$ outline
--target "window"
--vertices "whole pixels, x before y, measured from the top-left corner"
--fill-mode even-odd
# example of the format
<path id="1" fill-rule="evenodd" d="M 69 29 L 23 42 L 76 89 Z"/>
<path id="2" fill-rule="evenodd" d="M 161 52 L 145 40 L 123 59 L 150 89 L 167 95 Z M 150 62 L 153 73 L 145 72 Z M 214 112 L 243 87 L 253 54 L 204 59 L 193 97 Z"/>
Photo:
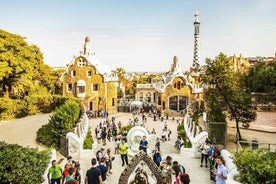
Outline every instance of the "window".
<path id="1" fill-rule="evenodd" d="M 159 95 L 157 98 L 158 105 L 161 105 L 161 97 Z"/>
<path id="2" fill-rule="evenodd" d="M 99 84 L 93 84 L 93 91 L 99 91 Z"/>
<path id="3" fill-rule="evenodd" d="M 112 106 L 115 106 L 115 98 L 112 98 Z"/>
<path id="4" fill-rule="evenodd" d="M 169 109 L 173 110 L 177 110 L 178 98 L 178 96 L 173 96 L 169 98 Z"/>
<path id="5" fill-rule="evenodd" d="M 87 76 L 90 77 L 92 76 L 92 74 L 91 70 L 88 70 L 87 72 Z"/>
<path id="6" fill-rule="evenodd" d="M 179 111 L 183 110 L 187 107 L 188 101 L 188 97 L 184 96 L 173 96 L 169 98 L 169 109 L 172 110 Z"/>
<path id="7" fill-rule="evenodd" d="M 91 100 L 89 103 L 89 111 L 93 111 L 93 102 Z"/>
<path id="8" fill-rule="evenodd" d="M 71 93 L 72 89 L 72 85 L 73 84 L 69 83 L 67 85 L 67 91 L 69 92 L 70 91 Z"/>
<path id="9" fill-rule="evenodd" d="M 74 69 L 71 73 L 72 77 L 75 77 L 76 75 L 76 71 Z"/>
<path id="10" fill-rule="evenodd" d="M 177 89 L 180 90 L 181 84 L 181 82 L 179 80 L 177 83 Z"/>
<path id="11" fill-rule="evenodd" d="M 77 86 L 77 93 L 85 93 L 85 86 Z"/>

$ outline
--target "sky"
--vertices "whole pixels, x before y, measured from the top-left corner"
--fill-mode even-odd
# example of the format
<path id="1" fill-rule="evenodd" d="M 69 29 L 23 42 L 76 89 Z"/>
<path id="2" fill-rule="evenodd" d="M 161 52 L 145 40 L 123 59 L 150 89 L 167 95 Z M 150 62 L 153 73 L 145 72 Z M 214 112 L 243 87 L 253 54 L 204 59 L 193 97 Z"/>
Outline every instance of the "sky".
<path id="1" fill-rule="evenodd" d="M 183 70 L 187 70 L 192 66 L 194 45 L 194 15 L 197 10 L 200 16 L 200 61 L 203 65 L 206 58 L 213 58 L 221 52 L 229 56 L 241 54 L 245 57 L 266 56 L 275 56 L 276 48 L 276 0 L 147 0 L 93 0 L 89 1 L 75 0 L 0 0 L 0 29 L 26 37 L 27 43 L 37 45 L 42 51 L 45 63 L 51 66 L 64 67 L 72 61 L 73 55 L 77 56 L 83 48 L 85 36 L 90 36 L 92 46 L 101 64 L 107 65 L 114 69 L 121 66 L 128 72 L 162 72 L 169 71 L 175 55 Z"/>

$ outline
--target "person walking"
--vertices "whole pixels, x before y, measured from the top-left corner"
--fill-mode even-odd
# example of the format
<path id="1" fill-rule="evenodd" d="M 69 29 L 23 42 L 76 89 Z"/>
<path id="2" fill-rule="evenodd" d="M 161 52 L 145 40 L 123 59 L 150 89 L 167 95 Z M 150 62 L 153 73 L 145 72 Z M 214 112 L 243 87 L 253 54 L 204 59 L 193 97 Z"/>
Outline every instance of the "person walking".
<path id="1" fill-rule="evenodd" d="M 127 166 L 128 164 L 128 154 L 127 156 L 128 152 L 128 148 L 124 140 L 122 138 L 121 143 L 119 147 L 121 158 L 122 162 L 122 166 L 124 166 L 125 162 Z"/>
<path id="2" fill-rule="evenodd" d="M 140 150 L 142 150 L 146 153 L 147 153 L 148 143 L 147 139 L 146 141 L 146 136 L 143 136 L 143 138 L 140 142 Z"/>
<path id="3" fill-rule="evenodd" d="M 161 154 L 159 150 L 158 151 L 158 147 L 155 147 L 155 150 L 153 152 L 153 156 L 152 154 L 153 160 L 156 164 L 159 168 L 160 167 L 160 163 L 162 160 Z"/>
<path id="4" fill-rule="evenodd" d="M 214 174 L 216 177 L 216 184 L 223 184 L 227 183 L 224 181 L 227 180 L 227 171 L 224 165 L 224 160 L 222 156 L 219 156 L 216 158 L 217 170 L 214 170 Z"/>
<path id="5" fill-rule="evenodd" d="M 106 178 L 108 169 L 104 164 L 105 164 L 105 158 L 101 158 L 100 165 L 97 166 L 97 167 L 100 171 L 101 172 L 102 182 L 103 184 L 107 184 L 107 176 Z"/>
<path id="6" fill-rule="evenodd" d="M 101 171 L 95 166 L 97 166 L 97 162 L 96 158 L 93 158 L 91 161 L 92 166 L 89 170 L 88 169 L 86 173 L 85 184 L 102 184 L 102 180 Z"/>
<path id="7" fill-rule="evenodd" d="M 60 165 L 57 164 L 56 160 L 52 160 L 52 166 L 49 168 L 48 173 L 48 183 L 51 184 L 60 184 L 61 182 L 62 173 L 62 169 Z"/>
<path id="8" fill-rule="evenodd" d="M 115 159 L 115 157 L 113 157 L 111 153 L 111 149 L 109 148 L 108 147 L 107 152 L 105 156 L 106 167 L 107 167 L 109 175 L 110 174 L 112 174 L 112 170 L 111 172 L 112 167 L 112 163 L 113 159 Z"/>
<path id="9" fill-rule="evenodd" d="M 206 139 L 205 143 L 202 144 L 200 148 L 201 150 L 201 163 L 200 167 L 204 166 L 202 165 L 203 163 L 204 158 L 205 160 L 205 167 L 207 168 L 208 167 L 207 164 L 208 154 L 210 147 L 208 144 L 208 142 Z"/>
<path id="10" fill-rule="evenodd" d="M 172 158 L 171 156 L 167 156 L 166 158 L 160 165 L 162 172 L 163 183 L 166 184 L 172 184 L 172 168 L 171 166 L 172 162 Z"/>

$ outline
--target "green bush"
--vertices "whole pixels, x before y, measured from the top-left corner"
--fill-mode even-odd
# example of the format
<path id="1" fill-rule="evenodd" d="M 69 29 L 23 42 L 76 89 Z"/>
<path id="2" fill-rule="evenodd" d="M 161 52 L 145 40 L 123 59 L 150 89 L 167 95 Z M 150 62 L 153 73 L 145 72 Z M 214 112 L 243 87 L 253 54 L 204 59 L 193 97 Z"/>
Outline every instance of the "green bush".
<path id="1" fill-rule="evenodd" d="M 123 126 L 119 131 L 118 135 L 122 135 L 124 131 L 125 130 L 129 131 L 133 126 L 134 128 L 134 125 L 126 125 L 128 126 Z"/>
<path id="2" fill-rule="evenodd" d="M 15 118 L 18 113 L 18 111 L 21 111 L 22 109 L 20 102 L 22 101 L 18 100 L 15 100 L 7 98 L 0 98 L 0 120 L 11 120 L 11 119 Z"/>
<path id="3" fill-rule="evenodd" d="M 83 144 L 83 149 L 92 149 L 93 139 L 91 135 L 91 130 L 89 129 L 87 133 L 86 137 Z"/>
<path id="4" fill-rule="evenodd" d="M 192 148 L 192 145 L 190 141 L 185 141 L 184 145 L 185 143 L 185 148 Z"/>
<path id="5" fill-rule="evenodd" d="M 184 130 L 184 123 L 180 123 L 179 125 L 178 123 L 177 130 L 177 131 Z"/>
<path id="6" fill-rule="evenodd" d="M 186 138 L 186 133 L 184 129 L 179 131 L 178 132 L 178 133 L 184 141 Z"/>
<path id="7" fill-rule="evenodd" d="M 235 153 L 234 162 L 237 167 L 241 181 L 241 182 L 245 184 L 258 183 L 275 184 L 276 182 L 276 152 L 270 152 L 266 149 L 262 148 L 263 149 L 257 149 L 256 151 L 248 150 L 246 149 Z"/>
<path id="8" fill-rule="evenodd" d="M 33 148 L 23 147 L 16 144 L 8 144 L 4 142 L 0 142 L 0 176 L 1 180 L 0 183 L 8 183 L 15 182 L 16 180 L 23 184 L 27 184 L 42 183 L 42 178 L 50 160 L 50 150 L 38 151 L 38 148 Z"/>
<path id="9" fill-rule="evenodd" d="M 50 119 L 48 124 L 41 127 L 38 131 L 36 140 L 48 146 L 52 146 L 56 148 L 60 147 L 59 146 L 59 142 L 61 137 L 64 136 L 76 126 L 80 117 L 81 111 L 80 105 L 80 101 L 72 100 L 67 100 L 65 104 L 56 109 Z"/>
<path id="10" fill-rule="evenodd" d="M 70 98 L 58 95 L 43 94 L 34 94 L 32 95 L 26 96 L 23 100 L 4 98 L 0 98 L 0 120 L 11 120 L 11 119 L 24 117 L 29 115 L 33 115 L 39 113 L 47 113 L 51 112 L 63 104 L 69 99 L 75 101 L 78 99 Z"/>

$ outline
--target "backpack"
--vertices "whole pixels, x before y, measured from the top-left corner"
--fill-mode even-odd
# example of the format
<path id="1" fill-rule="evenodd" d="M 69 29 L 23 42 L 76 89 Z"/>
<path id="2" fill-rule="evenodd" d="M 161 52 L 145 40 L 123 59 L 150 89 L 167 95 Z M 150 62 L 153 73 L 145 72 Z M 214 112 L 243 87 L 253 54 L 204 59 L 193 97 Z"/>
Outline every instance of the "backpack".
<path id="1" fill-rule="evenodd" d="M 185 169 L 184 166 L 183 166 L 179 164 L 179 172 L 181 173 L 185 173 Z"/>
<path id="2" fill-rule="evenodd" d="M 213 156 L 215 159 L 216 157 L 221 155 L 221 154 L 218 148 L 216 147 L 214 147 L 214 151 Z"/>
<path id="3" fill-rule="evenodd" d="M 160 162 L 161 164 L 162 158 L 159 154 L 156 158 L 156 160 L 159 164 Z"/>
<path id="4" fill-rule="evenodd" d="M 99 149 L 96 153 L 96 157 L 97 161 L 100 161 L 100 158 L 99 153 L 103 154 L 102 153 Z"/>

